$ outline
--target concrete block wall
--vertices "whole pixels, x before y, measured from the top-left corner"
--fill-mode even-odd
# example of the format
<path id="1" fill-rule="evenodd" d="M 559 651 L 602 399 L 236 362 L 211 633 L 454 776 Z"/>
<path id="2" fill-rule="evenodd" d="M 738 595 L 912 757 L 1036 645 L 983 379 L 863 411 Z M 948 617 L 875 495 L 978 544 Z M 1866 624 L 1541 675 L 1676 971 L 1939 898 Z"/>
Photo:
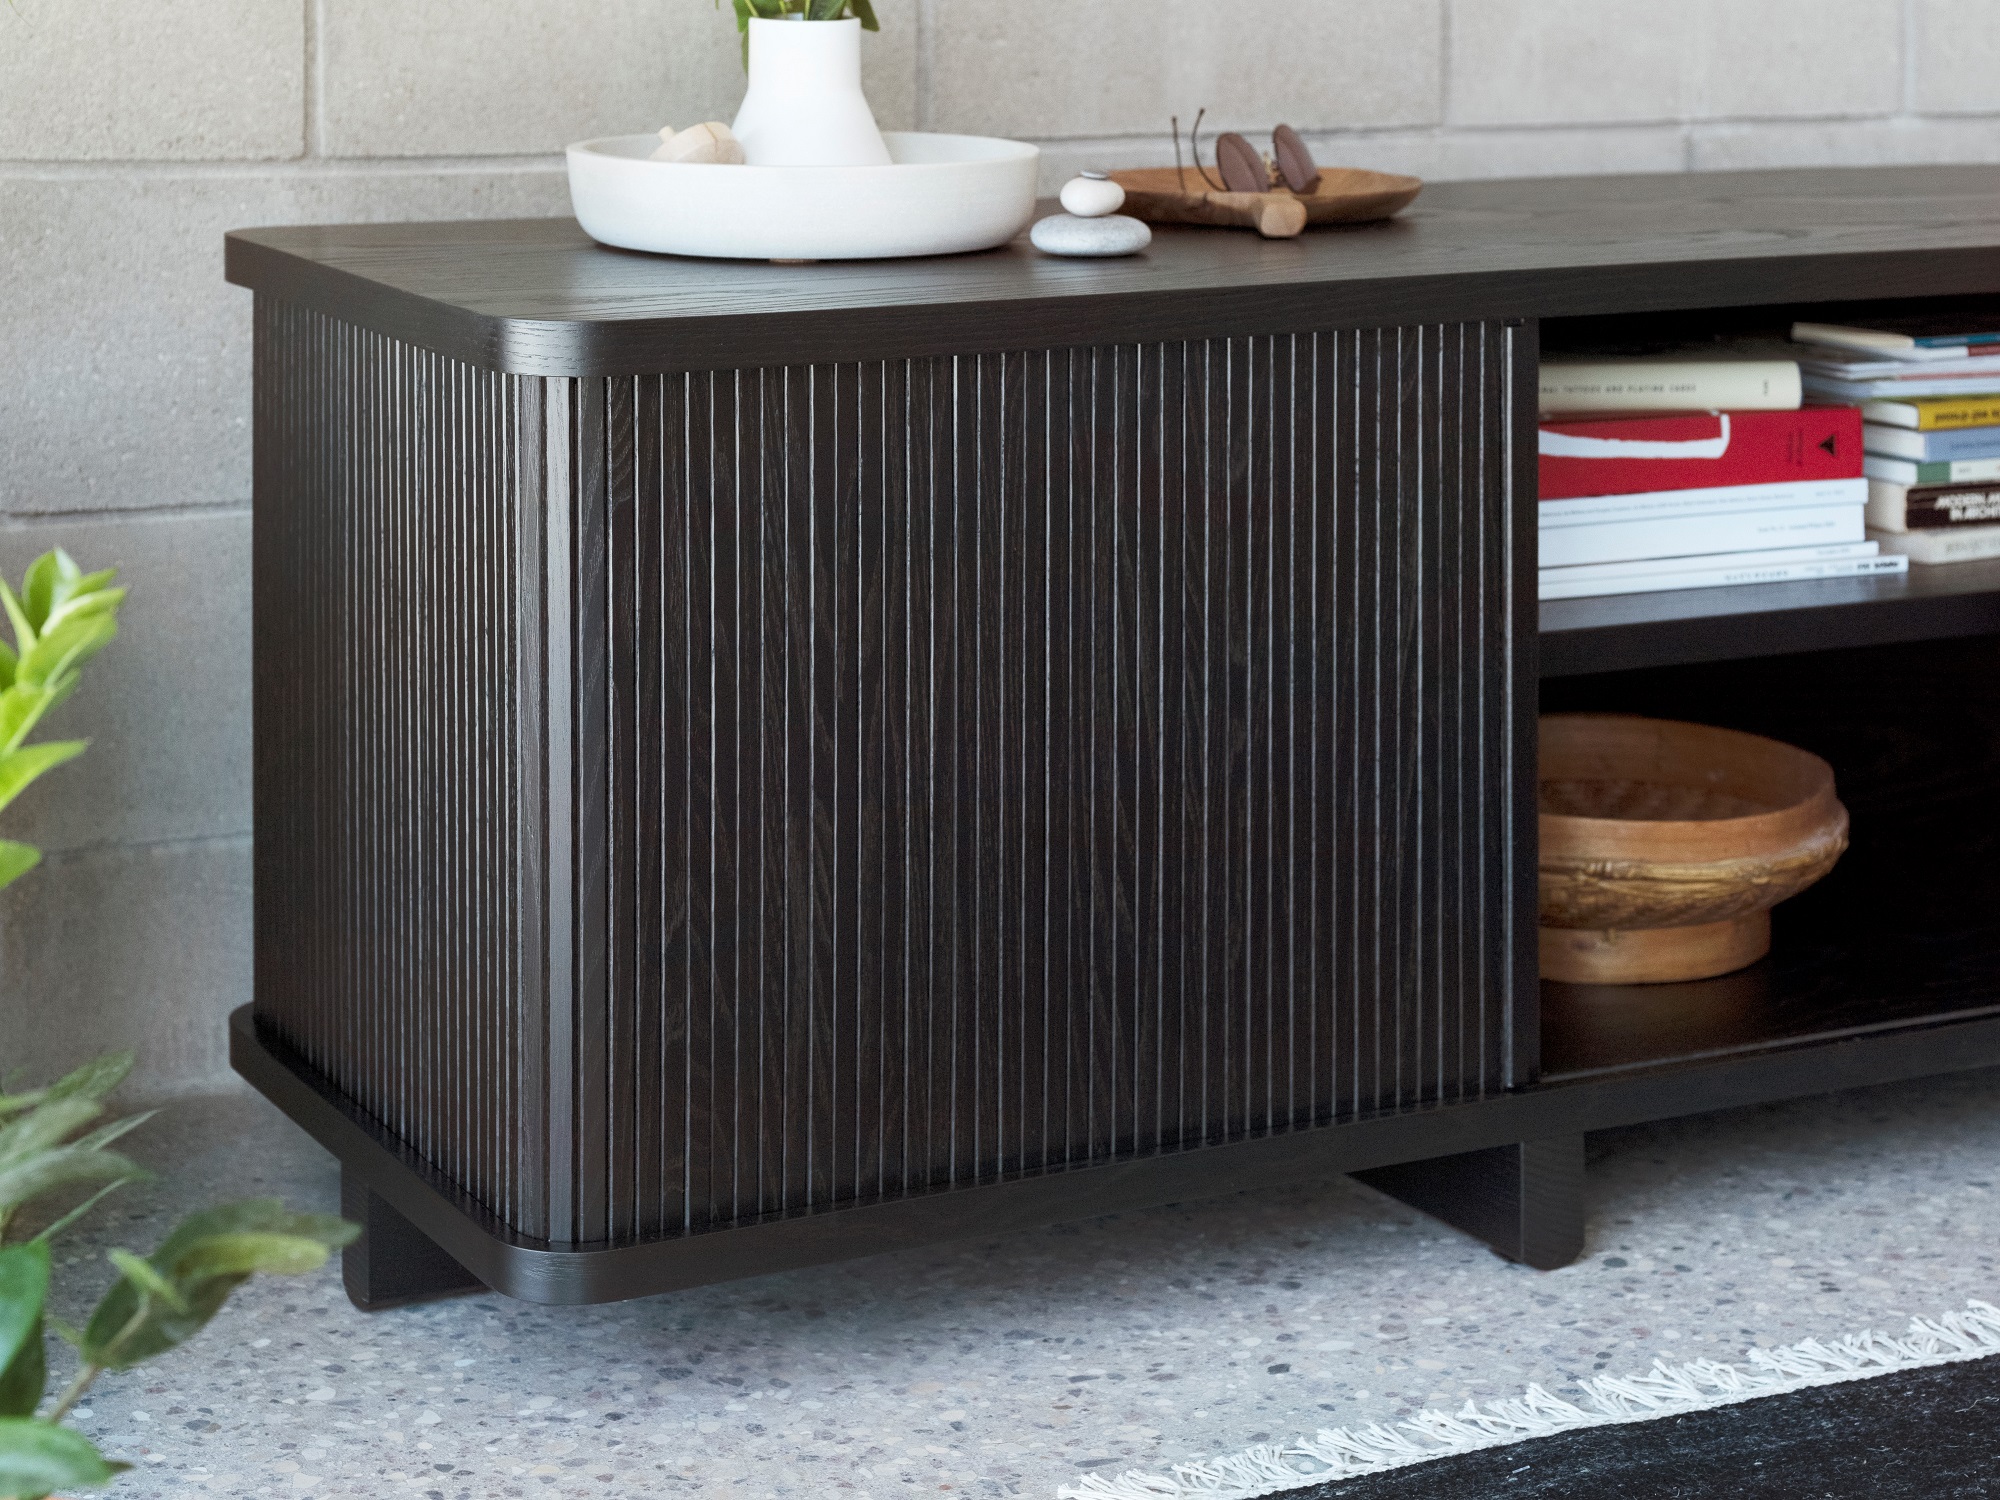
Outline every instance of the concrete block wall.
<path id="1" fill-rule="evenodd" d="M 13 578 L 36 553 L 61 543 L 90 566 L 118 564 L 134 590 L 125 633 L 53 727 L 93 737 L 89 756 L 51 775 L 11 809 L 5 831 L 43 845 L 46 865 L 0 897 L 0 1056 L 10 1068 L 53 1069 L 97 1047 L 137 1043 L 153 1092 L 205 1087 L 224 1074 L 222 1019 L 249 991 L 248 297 L 221 282 L 221 233 L 236 225 L 562 213 L 566 200 L 557 151 L 566 140 L 730 116 L 741 88 L 733 27 L 707 0 L 146 0 L 16 0 L 0 7 L 0 565 Z M 886 30 L 866 43 L 867 85 L 884 125 L 1003 134 L 1042 142 L 1051 186 L 1077 167 L 1169 161 L 1167 119 L 1206 106 L 1213 129 L 1294 123 L 1326 161 L 1458 177 L 2000 158 L 2000 4 L 1985 0 L 1231 0 L 876 0 Z"/>

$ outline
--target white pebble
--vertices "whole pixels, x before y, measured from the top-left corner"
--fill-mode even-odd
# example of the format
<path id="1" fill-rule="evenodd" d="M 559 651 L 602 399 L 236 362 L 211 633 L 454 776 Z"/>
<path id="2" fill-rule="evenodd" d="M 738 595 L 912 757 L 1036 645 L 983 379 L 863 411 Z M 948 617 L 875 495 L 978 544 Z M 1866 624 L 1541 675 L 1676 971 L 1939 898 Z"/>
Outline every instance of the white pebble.
<path id="1" fill-rule="evenodd" d="M 1108 257 L 1132 254 L 1147 248 L 1152 238 L 1150 228 L 1140 220 L 1121 215 L 1085 218 L 1064 214 L 1042 219 L 1033 226 L 1029 237 L 1036 248 L 1050 255 L 1076 257 Z"/>
<path id="2" fill-rule="evenodd" d="M 725 123 L 710 121 L 677 132 L 668 126 L 660 132 L 662 143 L 651 155 L 652 160 L 682 163 L 741 164 L 745 159 L 742 146 Z"/>
<path id="3" fill-rule="evenodd" d="M 1071 179 L 1060 191 L 1060 202 L 1067 212 L 1080 218 L 1092 218 L 1115 214 L 1124 204 L 1126 195 L 1121 185 L 1101 176 L 1084 175 Z"/>

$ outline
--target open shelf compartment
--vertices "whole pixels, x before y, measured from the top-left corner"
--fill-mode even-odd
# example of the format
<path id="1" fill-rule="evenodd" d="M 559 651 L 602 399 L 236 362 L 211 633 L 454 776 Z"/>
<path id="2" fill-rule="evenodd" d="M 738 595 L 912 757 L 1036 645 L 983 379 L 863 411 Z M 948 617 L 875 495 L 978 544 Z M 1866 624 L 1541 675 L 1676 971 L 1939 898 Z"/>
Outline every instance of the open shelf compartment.
<path id="1" fill-rule="evenodd" d="M 1542 676 L 1546 678 L 2000 632 L 2000 560 L 1941 566 L 1913 565 L 1907 575 L 1768 584 L 1546 601 L 1539 606 Z M 1953 314 L 1988 323 L 2000 315 L 1991 296 L 1861 302 L 1807 303 L 1544 320 L 1541 326 L 1542 355 L 1637 354 L 1696 346 L 1708 340 L 1786 340 L 1795 320 L 1851 324 L 1881 317 Z"/>
<path id="2" fill-rule="evenodd" d="M 1851 848 L 1825 881 L 1775 910 L 1772 955 L 1751 968 L 1710 981 L 1658 986 L 1576 986 L 1546 983 L 1542 987 L 1542 1078 L 1550 1081 L 2000 1014 L 2000 637 L 1984 635 L 1603 674 L 1544 683 L 1543 711 L 1617 711 L 1710 723 L 1767 735 L 1812 750 L 1829 761 L 1852 819 Z"/>

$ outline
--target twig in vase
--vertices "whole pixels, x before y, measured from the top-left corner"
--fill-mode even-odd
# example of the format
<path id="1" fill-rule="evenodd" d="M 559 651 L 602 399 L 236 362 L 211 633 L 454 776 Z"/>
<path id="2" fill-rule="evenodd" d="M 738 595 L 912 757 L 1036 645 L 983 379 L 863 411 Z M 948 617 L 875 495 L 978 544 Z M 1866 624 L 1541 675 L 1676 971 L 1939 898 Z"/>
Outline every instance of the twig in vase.
<path id="1" fill-rule="evenodd" d="M 1205 115 L 1205 107 L 1199 110 L 1190 130 L 1190 148 L 1194 163 L 1203 180 L 1211 190 L 1219 192 L 1226 190 L 1225 184 L 1215 181 L 1201 162 L 1199 152 L 1199 127 Z"/>

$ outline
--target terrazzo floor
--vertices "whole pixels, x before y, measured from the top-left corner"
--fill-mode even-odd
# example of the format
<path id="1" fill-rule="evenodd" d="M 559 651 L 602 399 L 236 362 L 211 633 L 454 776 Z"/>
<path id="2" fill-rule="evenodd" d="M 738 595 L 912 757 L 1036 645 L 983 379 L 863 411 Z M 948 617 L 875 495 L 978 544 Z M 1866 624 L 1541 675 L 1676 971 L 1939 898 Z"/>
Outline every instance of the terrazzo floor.
<path id="1" fill-rule="evenodd" d="M 1586 1259 L 1554 1274 L 1527 1271 L 1347 1180 L 1269 1195 L 1204 1202 L 596 1308 L 541 1309 L 489 1295 L 367 1316 L 346 1303 L 335 1266 L 312 1278 L 252 1283 L 199 1341 L 129 1377 L 106 1376 L 77 1425 L 138 1468 L 109 1492 L 117 1496 L 515 1497 L 1046 1496 L 1085 1469 L 1162 1466 L 1323 1425 L 1345 1425 L 1612 1372 L 1880 1326 L 2000 1294 L 2000 1071 L 1612 1132 L 1591 1139 L 1592 1220 Z M 177 1104 L 134 1140 L 163 1178 L 112 1203 L 60 1253 L 58 1309 L 75 1318 L 108 1277 L 103 1248 L 149 1249 L 178 1214 L 219 1198 L 277 1193 L 298 1206 L 337 1207 L 335 1164 L 263 1101 L 238 1094 Z"/>

